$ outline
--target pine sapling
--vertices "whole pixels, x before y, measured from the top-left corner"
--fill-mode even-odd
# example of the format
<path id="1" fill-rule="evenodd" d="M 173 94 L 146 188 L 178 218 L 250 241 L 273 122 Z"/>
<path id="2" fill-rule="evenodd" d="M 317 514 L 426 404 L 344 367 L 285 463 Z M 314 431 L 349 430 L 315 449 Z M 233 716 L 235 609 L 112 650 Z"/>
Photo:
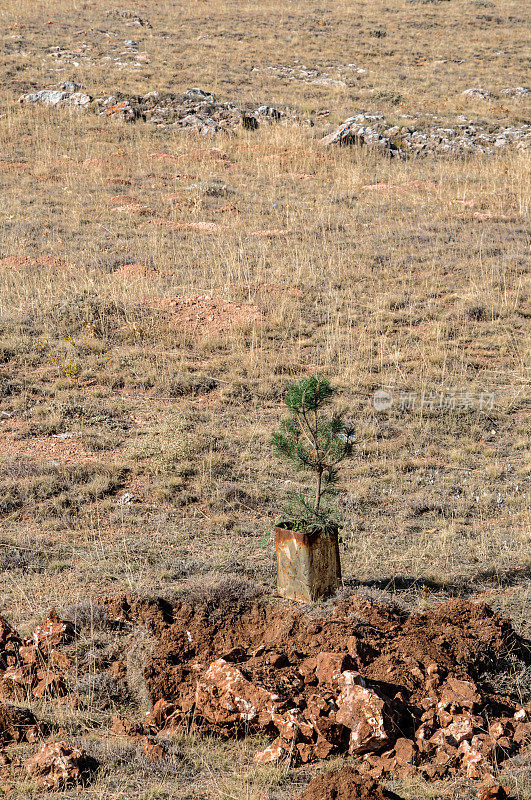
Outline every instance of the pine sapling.
<path id="1" fill-rule="evenodd" d="M 285 517 L 279 525 L 295 530 L 322 531 L 338 528 L 331 505 L 324 502 L 324 498 L 332 495 L 337 483 L 340 463 L 352 455 L 353 430 L 344 423 L 342 412 L 323 413 L 324 408 L 329 405 L 336 390 L 325 377 L 313 376 L 291 384 L 284 399 L 291 416 L 281 422 L 280 430 L 273 434 L 271 443 L 275 453 L 290 463 L 296 470 L 314 473 L 315 487 L 312 493 L 291 493 L 289 503 L 285 511 Z"/>

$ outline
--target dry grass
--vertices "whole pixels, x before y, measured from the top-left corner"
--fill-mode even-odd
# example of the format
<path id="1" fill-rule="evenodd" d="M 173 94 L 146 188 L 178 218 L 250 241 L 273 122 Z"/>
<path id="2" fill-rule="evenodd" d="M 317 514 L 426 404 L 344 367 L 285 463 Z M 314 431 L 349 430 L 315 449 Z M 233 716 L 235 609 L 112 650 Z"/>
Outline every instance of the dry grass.
<path id="1" fill-rule="evenodd" d="M 0 260 L 1 611 L 26 630 L 54 603 L 60 607 L 121 588 L 167 595 L 196 577 L 231 572 L 273 586 L 273 553 L 266 537 L 291 477 L 269 457 L 268 438 L 281 412 L 282 393 L 290 377 L 321 370 L 333 379 L 356 427 L 359 445 L 340 498 L 345 580 L 399 593 L 413 605 L 431 603 L 453 592 L 486 599 L 529 634 L 529 602 L 527 344 L 529 309 L 526 283 L 528 160 L 521 152 L 487 158 L 393 161 L 359 150 L 322 150 L 315 140 L 353 110 L 370 109 L 393 115 L 430 111 L 441 115 L 476 114 L 493 122 L 517 122 L 526 113 L 521 100 L 499 99 L 501 88 L 524 85 L 525 5 L 521 2 L 339 3 L 327 10 L 313 3 L 140 4 L 133 9 L 153 27 L 134 26 L 103 3 L 16 3 L 5 0 L 0 11 L 4 50 L 0 126 Z M 80 112 L 59 112 L 15 105 L 17 94 L 69 79 L 80 80 L 93 94 L 203 86 L 236 103 L 251 101 L 295 107 L 303 117 L 324 108 L 331 111 L 316 126 L 283 124 L 210 140 L 140 124 L 126 125 Z M 181 742 L 189 775 L 139 777 L 111 753 L 89 797 L 289 798 L 305 776 L 295 771 L 250 767 L 253 743 Z M 235 317 L 225 325 L 187 329 L 161 298 L 204 294 L 258 307 L 260 319 Z M 401 394 L 457 393 L 456 409 L 400 409 Z M 460 93 L 471 86 L 487 88 L 499 97 L 491 104 L 466 104 Z M 347 83 L 346 87 L 310 83 L 296 64 Z M 378 414 L 371 399 L 380 387 L 395 393 L 394 406 Z M 126 39 L 138 40 L 145 59 L 119 55 Z M 74 714 L 67 729 L 85 736 L 88 723 Z M 493 409 L 476 407 L 481 392 L 494 394 Z M 56 58 L 47 52 L 55 45 L 80 53 Z M 428 797 L 429 788 L 404 788 L 407 797 Z M 475 408 L 459 407 L 466 391 L 475 398 Z M 227 186 L 223 199 L 208 187 L 213 183 Z M 110 720 L 95 709 L 96 727 Z M 55 719 L 66 712 L 58 706 L 48 710 Z M 387 190 L 366 189 L 377 183 L 392 184 Z"/>

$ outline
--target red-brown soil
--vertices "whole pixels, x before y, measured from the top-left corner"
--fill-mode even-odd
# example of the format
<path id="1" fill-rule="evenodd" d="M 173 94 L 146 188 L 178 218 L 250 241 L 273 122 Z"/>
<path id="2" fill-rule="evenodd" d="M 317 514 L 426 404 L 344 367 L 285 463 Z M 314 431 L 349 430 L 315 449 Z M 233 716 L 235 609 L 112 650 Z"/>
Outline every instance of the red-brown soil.
<path id="1" fill-rule="evenodd" d="M 245 303 L 236 303 L 204 295 L 196 296 L 180 296 L 155 298 L 147 303 L 152 307 L 169 313 L 172 324 L 177 325 L 193 334 L 218 333 L 237 326 L 249 324 L 256 321 L 260 318 L 260 311 L 256 306 Z M 215 223 L 204 223 L 210 225 Z"/>
<path id="2" fill-rule="evenodd" d="M 112 730 L 119 735 L 145 736 L 157 751 L 159 732 L 195 728 L 228 737 L 259 731 L 271 734 L 271 744 L 254 758 L 258 764 L 289 758 L 294 764 L 314 762 L 348 753 L 357 760 L 339 773 L 320 776 L 309 785 L 303 799 L 326 798 L 341 800 L 394 797 L 375 784 L 375 780 L 419 775 L 430 780 L 461 774 L 479 780 L 492 780 L 495 766 L 525 750 L 531 741 L 531 704 L 523 705 L 518 695 L 501 694 L 494 689 L 498 676 L 530 666 L 530 643 L 517 635 L 508 621 L 498 618 L 486 604 L 454 599 L 422 614 L 355 595 L 316 608 L 301 607 L 265 595 L 233 582 L 203 590 L 189 590 L 173 602 L 123 595 L 103 600 L 110 628 L 124 633 L 134 645 L 137 629 L 147 631 L 151 644 L 144 653 L 141 671 L 154 710 L 138 719 L 115 716 Z M 30 695 L 72 704 L 79 670 L 74 659 L 78 628 L 52 610 L 29 639 L 22 639 L 4 618 L 0 619 L 0 697 L 9 703 L 0 707 L 0 727 L 6 732 L 5 743 L 42 738 L 44 727 L 29 713 L 10 704 Z M 105 667 L 126 692 L 129 653 L 125 645 Z"/>
<path id="3" fill-rule="evenodd" d="M 398 795 L 381 787 L 373 780 L 361 777 L 354 768 L 348 766 L 335 773 L 328 773 L 317 776 L 311 781 L 304 793 L 300 796 L 299 800 L 399 800 Z"/>
<path id="4" fill-rule="evenodd" d="M 488 681 L 511 665 L 529 663 L 529 644 L 516 635 L 509 622 L 496 617 L 488 606 L 455 599 L 425 613 L 411 613 L 355 595 L 321 615 L 285 603 L 257 599 L 246 602 L 230 596 L 196 602 L 184 600 L 171 605 L 160 601 L 137 601 L 127 597 L 109 604 L 111 613 L 134 622 L 144 622 L 158 643 L 145 665 L 144 676 L 153 703 L 165 704 L 165 722 L 146 721 L 155 728 L 185 724 L 192 714 L 196 723 L 232 736 L 241 728 L 268 731 L 277 739 L 255 759 L 263 763 L 292 754 L 301 762 L 310 762 L 348 752 L 363 759 L 357 770 L 371 778 L 406 776 L 419 771 L 425 778 L 439 778 L 459 772 L 476 779 L 491 775 L 494 763 L 522 751 L 531 736 L 530 709 L 513 698 L 496 693 Z"/>

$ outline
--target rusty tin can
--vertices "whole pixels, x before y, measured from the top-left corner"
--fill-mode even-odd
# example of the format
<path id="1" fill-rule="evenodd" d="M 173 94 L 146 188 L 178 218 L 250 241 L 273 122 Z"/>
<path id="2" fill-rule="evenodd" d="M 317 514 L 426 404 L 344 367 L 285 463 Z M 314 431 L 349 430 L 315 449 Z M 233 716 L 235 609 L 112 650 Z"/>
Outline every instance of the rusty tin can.
<path id="1" fill-rule="evenodd" d="M 337 531 L 328 533 L 319 532 L 310 534 L 275 527 L 275 545 L 277 557 L 277 593 L 282 597 L 302 602 L 309 602 L 330 596 L 342 585 L 338 537 Z"/>

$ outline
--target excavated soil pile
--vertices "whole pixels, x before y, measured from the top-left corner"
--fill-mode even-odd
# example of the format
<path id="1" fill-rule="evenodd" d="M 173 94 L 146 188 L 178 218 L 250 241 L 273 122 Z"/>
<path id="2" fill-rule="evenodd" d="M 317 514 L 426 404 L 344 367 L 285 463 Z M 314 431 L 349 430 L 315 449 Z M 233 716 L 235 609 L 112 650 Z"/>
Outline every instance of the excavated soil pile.
<path id="1" fill-rule="evenodd" d="M 399 796 L 381 787 L 373 780 L 362 777 L 351 767 L 347 766 L 338 772 L 320 775 L 312 780 L 304 793 L 300 796 L 299 800 L 400 800 Z"/>
<path id="2" fill-rule="evenodd" d="M 531 741 L 531 704 L 523 705 L 518 697 L 497 693 L 493 684 L 531 665 L 529 642 L 516 635 L 509 622 L 496 617 L 488 606 L 455 599 L 425 613 L 413 613 L 357 595 L 310 611 L 230 583 L 215 588 L 190 591 L 176 602 L 120 596 L 105 601 L 106 624 L 119 635 L 119 644 L 100 669 L 121 686 L 125 697 L 132 688 L 131 663 L 136 663 L 135 681 L 143 681 L 154 708 L 138 720 L 116 715 L 112 730 L 119 735 L 145 736 L 144 748 L 151 759 L 162 749 L 157 733 L 197 728 L 229 737 L 260 731 L 271 734 L 271 743 L 254 757 L 258 764 L 289 757 L 294 763 L 309 763 L 347 753 L 355 758 L 355 780 L 349 770 L 315 779 L 304 798 L 392 798 L 374 784 L 374 780 L 409 776 L 418 773 L 431 780 L 462 773 L 470 778 L 491 779 L 495 765 L 523 751 Z M 60 617 L 54 609 L 26 640 L 7 621 L 0 617 L 0 701 L 0 744 L 40 739 L 47 731 L 30 712 L 11 704 L 30 697 L 58 699 L 75 707 L 82 652 L 76 653 L 78 630 L 75 624 Z M 148 642 L 139 657 L 138 641 Z"/>
<path id="3" fill-rule="evenodd" d="M 488 606 L 454 599 L 426 613 L 412 613 L 358 596 L 338 603 L 328 615 L 309 614 L 284 602 L 218 596 L 215 602 L 179 602 L 172 606 L 161 601 L 134 602 L 130 597 L 109 604 L 109 611 L 120 618 L 145 625 L 158 642 L 143 671 L 154 709 L 136 730 L 145 733 L 194 724 L 229 735 L 261 730 L 275 737 L 267 749 L 254 757 L 258 763 L 274 761 L 289 754 L 305 764 L 346 752 L 360 758 L 358 770 L 368 778 L 401 777 L 419 772 L 426 778 L 439 778 L 459 772 L 473 778 L 485 778 L 493 773 L 493 765 L 523 750 L 531 736 L 531 706 L 523 707 L 517 698 L 496 694 L 490 682 L 497 674 L 531 664 L 529 643 L 517 636 L 508 621 L 497 618 Z M 116 724 L 124 731 L 127 721 L 116 719 Z"/>

